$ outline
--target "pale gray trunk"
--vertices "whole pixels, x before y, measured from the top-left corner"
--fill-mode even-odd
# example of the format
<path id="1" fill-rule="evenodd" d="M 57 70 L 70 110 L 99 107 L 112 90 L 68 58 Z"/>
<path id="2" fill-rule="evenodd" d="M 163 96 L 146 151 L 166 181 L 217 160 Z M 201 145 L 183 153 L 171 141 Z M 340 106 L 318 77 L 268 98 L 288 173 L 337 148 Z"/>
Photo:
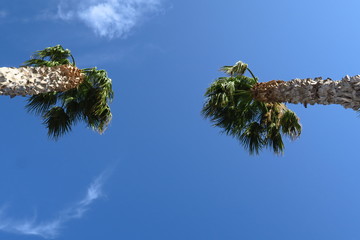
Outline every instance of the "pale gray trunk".
<path id="1" fill-rule="evenodd" d="M 264 102 L 272 102 L 295 103 L 293 104 L 301 103 L 305 105 L 310 104 L 323 104 L 321 105 L 338 104 L 346 108 L 351 108 L 355 110 L 360 110 L 360 75 L 352 77 L 346 76 L 340 81 L 333 81 L 330 79 L 323 80 L 320 78 L 310 79 L 294 79 L 290 81 L 274 81 L 259 83 L 251 89 L 255 99 Z"/>
<path id="2" fill-rule="evenodd" d="M 68 90 L 77 86 L 83 81 L 83 75 L 79 69 L 70 65 L 61 65 L 63 66 L 47 67 L 28 67 L 12 68 L 4 67 L 0 68 L 0 95 L 10 95 L 11 97 L 19 95 L 25 96 L 28 95 L 35 95 L 40 93 L 55 92 L 60 92 Z"/>

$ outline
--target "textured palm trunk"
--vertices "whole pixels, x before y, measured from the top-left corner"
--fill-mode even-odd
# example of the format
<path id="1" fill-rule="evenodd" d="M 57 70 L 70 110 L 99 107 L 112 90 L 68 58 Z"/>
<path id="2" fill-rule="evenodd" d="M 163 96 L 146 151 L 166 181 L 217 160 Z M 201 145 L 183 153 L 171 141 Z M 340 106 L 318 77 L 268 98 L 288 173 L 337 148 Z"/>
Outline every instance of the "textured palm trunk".
<path id="1" fill-rule="evenodd" d="M 360 110 L 360 76 L 358 75 L 353 77 L 346 76 L 340 81 L 333 81 L 330 79 L 322 80 L 321 78 L 309 79 L 294 79 L 290 81 L 273 80 L 269 82 L 257 83 L 252 89 L 253 98 L 262 102 L 272 102 L 295 103 L 293 104 L 301 103 L 305 105 L 310 104 L 323 104 L 321 105 L 337 104 L 341 105 L 345 108 L 351 108 L 355 110 Z"/>
<path id="2" fill-rule="evenodd" d="M 55 92 L 61 92 L 77 87 L 83 80 L 83 75 L 80 69 L 70 65 L 60 65 L 62 66 L 48 67 L 30 67 L 10 68 L 4 67 L 0 68 L 0 95 L 9 95 L 12 97 L 19 95 L 25 96 L 28 95 L 35 95 L 40 93 Z"/>

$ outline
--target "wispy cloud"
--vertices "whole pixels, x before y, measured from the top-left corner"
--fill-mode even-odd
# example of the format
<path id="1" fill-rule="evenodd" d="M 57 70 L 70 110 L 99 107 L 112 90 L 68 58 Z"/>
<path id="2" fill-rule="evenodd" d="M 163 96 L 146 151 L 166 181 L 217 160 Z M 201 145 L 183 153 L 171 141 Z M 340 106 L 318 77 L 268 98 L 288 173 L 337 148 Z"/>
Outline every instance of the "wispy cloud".
<path id="1" fill-rule="evenodd" d="M 57 17 L 63 20 L 80 20 L 88 26 L 98 35 L 102 37 L 112 38 L 117 37 L 126 37 L 133 28 L 142 21 L 144 17 L 151 13 L 158 12 L 160 9 L 162 0 L 61 0 L 58 6 Z"/>
<path id="2" fill-rule="evenodd" d="M 29 219 L 16 220 L 9 218 L 6 214 L 6 207 L 0 208 L 0 231 L 2 231 L 19 234 L 26 235 L 31 235 L 40 236 L 44 238 L 52 239 L 58 236 L 65 223 L 73 219 L 78 219 L 82 217 L 92 203 L 103 195 L 102 192 L 102 187 L 106 179 L 109 175 L 109 171 L 105 171 L 94 180 L 90 185 L 87 190 L 87 192 L 83 198 L 69 207 L 59 212 L 58 216 L 53 219 L 46 221 L 38 221 L 36 215 Z"/>
<path id="3" fill-rule="evenodd" d="M 5 10 L 0 10 L 0 18 L 5 18 L 8 14 Z"/>

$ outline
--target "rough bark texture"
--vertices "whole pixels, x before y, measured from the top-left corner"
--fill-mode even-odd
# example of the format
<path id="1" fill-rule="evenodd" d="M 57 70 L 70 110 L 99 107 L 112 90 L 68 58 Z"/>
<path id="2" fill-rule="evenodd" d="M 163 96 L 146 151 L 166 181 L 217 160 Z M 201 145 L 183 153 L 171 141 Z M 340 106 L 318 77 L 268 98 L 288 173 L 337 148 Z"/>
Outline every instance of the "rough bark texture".
<path id="1" fill-rule="evenodd" d="M 59 92 L 68 90 L 77 86 L 83 81 L 83 75 L 80 69 L 70 65 L 61 65 L 63 66 L 49 67 L 30 67 L 10 68 L 4 67 L 0 68 L 0 95 L 9 95 L 12 97 L 19 95 L 25 96 L 28 95 L 35 95 L 40 93 L 53 92 Z"/>
<path id="2" fill-rule="evenodd" d="M 360 75 L 352 77 L 346 76 L 340 81 L 333 81 L 330 79 L 322 80 L 321 78 L 309 79 L 294 79 L 290 81 L 273 80 L 269 82 L 257 83 L 252 89 L 252 93 L 254 98 L 262 102 L 272 102 L 295 103 L 293 104 L 301 103 L 305 105 L 310 104 L 320 104 L 324 105 L 335 104 L 339 104 L 346 108 L 351 108 L 355 110 L 360 110 Z"/>

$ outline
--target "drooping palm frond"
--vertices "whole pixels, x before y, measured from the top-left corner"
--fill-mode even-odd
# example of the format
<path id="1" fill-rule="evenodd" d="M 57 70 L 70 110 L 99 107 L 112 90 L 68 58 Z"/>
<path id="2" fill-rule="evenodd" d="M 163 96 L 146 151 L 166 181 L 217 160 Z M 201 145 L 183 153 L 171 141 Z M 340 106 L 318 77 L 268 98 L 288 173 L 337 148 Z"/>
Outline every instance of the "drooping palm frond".
<path id="1" fill-rule="evenodd" d="M 110 78 L 108 78 L 106 71 L 102 70 L 98 70 L 95 68 L 91 68 L 89 69 L 84 69 L 84 73 L 87 77 L 85 78 L 85 82 L 79 86 L 77 95 L 78 97 L 78 104 L 81 109 L 82 113 L 82 119 L 86 122 L 88 126 L 102 134 L 106 129 L 111 120 L 112 116 L 109 105 L 113 98 L 112 84 Z"/>
<path id="2" fill-rule="evenodd" d="M 48 129 L 48 132 L 49 136 L 50 136 L 56 140 L 61 136 L 70 131 L 71 131 L 71 127 L 72 123 L 71 120 L 68 115 L 64 110 L 62 107 L 55 106 L 57 107 L 53 107 L 43 115 L 44 123 Z"/>
<path id="3" fill-rule="evenodd" d="M 32 96 L 28 98 L 28 102 L 26 106 L 29 112 L 32 112 L 38 115 L 42 115 L 46 113 L 51 107 L 57 103 L 57 93 L 55 92 L 49 92 L 51 93 L 46 93 L 35 95 Z"/>
<path id="4" fill-rule="evenodd" d="M 249 153 L 252 154 L 259 154 L 260 150 L 263 148 L 264 144 L 264 126 L 263 126 L 257 122 L 251 122 L 248 124 L 235 135 L 237 138 L 246 149 L 248 149 Z"/>
<path id="5" fill-rule="evenodd" d="M 56 139 L 70 131 L 72 126 L 81 121 L 85 122 L 87 126 L 100 133 L 103 133 L 111 120 L 112 116 L 109 104 L 113 98 L 112 82 L 105 70 L 99 70 L 96 68 L 81 69 L 84 76 L 84 80 L 78 87 L 62 92 L 53 92 L 44 94 L 40 94 L 29 97 L 26 107 L 29 111 L 41 116 L 44 120 L 44 124 L 48 127 L 48 135 L 52 138 Z M 55 66 L 67 64 L 75 64 L 75 61 L 69 50 L 59 45 L 44 49 L 35 53 L 31 59 L 25 62 L 25 66 Z M 69 58 L 73 59 L 70 62 Z"/>
<path id="6" fill-rule="evenodd" d="M 299 136 L 301 132 L 301 126 L 295 113 L 291 111 L 282 103 L 263 103 L 258 101 L 253 98 L 251 89 L 257 82 L 257 78 L 244 76 L 245 71 L 249 70 L 247 65 L 239 62 L 232 67 L 227 66 L 220 69 L 232 76 L 218 78 L 207 90 L 205 94 L 206 100 L 202 110 L 202 115 L 206 118 L 210 119 L 214 126 L 222 128 L 224 133 L 237 139 L 250 154 L 258 154 L 264 148 L 270 148 L 274 153 L 279 154 L 283 153 L 284 149 L 284 144 L 282 139 L 282 135 L 290 137 L 293 140 Z"/>
<path id="7" fill-rule="evenodd" d="M 302 128 L 298 118 L 294 112 L 288 109 L 284 112 L 280 121 L 280 124 L 282 128 L 282 132 L 283 134 L 288 136 L 293 140 L 297 138 L 301 135 L 301 132 Z"/>

